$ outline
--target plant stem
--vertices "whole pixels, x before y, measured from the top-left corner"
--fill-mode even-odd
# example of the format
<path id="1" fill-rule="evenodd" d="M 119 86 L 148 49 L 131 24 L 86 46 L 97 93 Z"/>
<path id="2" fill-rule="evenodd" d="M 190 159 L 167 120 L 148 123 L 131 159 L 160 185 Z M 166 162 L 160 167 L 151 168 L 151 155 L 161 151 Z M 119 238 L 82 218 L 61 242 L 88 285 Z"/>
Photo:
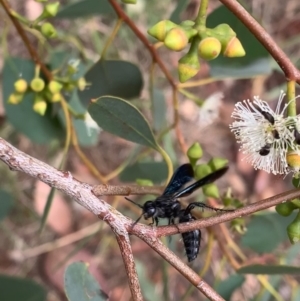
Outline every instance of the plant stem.
<path id="1" fill-rule="evenodd" d="M 295 85 L 295 81 L 288 81 L 287 84 L 287 101 L 285 102 L 289 103 L 287 110 L 287 114 L 292 117 L 297 115 L 296 106 L 296 102 Z"/>
<path id="2" fill-rule="evenodd" d="M 198 26 L 206 26 L 206 19 L 208 4 L 209 0 L 201 0 L 201 1 L 197 17 L 196 16 L 195 25 Z"/>

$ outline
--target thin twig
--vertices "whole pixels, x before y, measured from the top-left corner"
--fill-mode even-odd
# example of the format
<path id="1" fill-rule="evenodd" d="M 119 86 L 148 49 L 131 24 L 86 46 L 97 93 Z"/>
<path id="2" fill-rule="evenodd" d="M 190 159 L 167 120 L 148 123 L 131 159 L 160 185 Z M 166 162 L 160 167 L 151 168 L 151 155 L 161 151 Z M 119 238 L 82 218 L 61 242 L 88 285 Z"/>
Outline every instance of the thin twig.
<path id="1" fill-rule="evenodd" d="M 159 66 L 165 75 L 169 82 L 171 86 L 175 89 L 176 89 L 176 84 L 173 78 L 158 55 L 154 46 L 149 42 L 145 36 L 138 28 L 134 23 L 125 13 L 119 4 L 114 0 L 109 0 L 109 1 L 116 13 L 119 17 L 121 19 L 126 23 L 135 34 L 138 38 L 145 46 L 149 51 L 151 54 L 153 59 Z"/>
<path id="2" fill-rule="evenodd" d="M 119 233 L 115 233 L 116 235 L 117 242 L 118 242 L 121 253 L 125 267 L 128 277 L 129 285 L 131 292 L 133 301 L 142 301 L 143 299 L 137 273 L 133 256 L 130 242 L 129 237 L 127 233 L 124 235 L 120 235 Z"/>
<path id="3" fill-rule="evenodd" d="M 40 59 L 36 51 L 33 47 L 21 25 L 18 21 L 11 13 L 11 9 L 8 3 L 4 0 L 0 0 L 0 2 L 2 5 L 4 9 L 14 25 L 25 45 L 33 61 L 38 65 L 39 65 L 43 73 L 47 78 L 49 80 L 50 80 L 54 77 L 53 76 L 49 70 L 45 65 Z"/>
<path id="4" fill-rule="evenodd" d="M 158 227 L 157 230 L 157 236 L 161 236 L 170 235 L 192 231 L 196 229 L 199 229 L 208 227 L 225 222 L 230 221 L 236 218 L 241 217 L 252 214 L 256 212 L 264 210 L 277 205 L 278 204 L 300 197 L 300 189 L 294 189 L 257 202 L 246 206 L 231 212 L 220 214 L 219 215 L 187 223 L 184 223 L 175 225 Z"/>

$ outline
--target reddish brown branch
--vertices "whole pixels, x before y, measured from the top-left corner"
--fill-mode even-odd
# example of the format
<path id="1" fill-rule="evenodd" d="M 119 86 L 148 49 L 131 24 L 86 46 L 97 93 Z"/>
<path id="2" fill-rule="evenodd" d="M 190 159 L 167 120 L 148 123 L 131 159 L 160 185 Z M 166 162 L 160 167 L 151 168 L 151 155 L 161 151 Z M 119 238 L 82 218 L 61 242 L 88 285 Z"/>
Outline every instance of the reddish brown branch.
<path id="1" fill-rule="evenodd" d="M 155 239 L 146 233 L 139 231 L 136 235 L 144 241 L 176 269 L 210 300 L 215 301 L 225 301 L 218 293 L 214 291 L 214 289 L 209 286 L 202 278 L 189 267 L 185 264 L 171 251 L 165 246 L 164 246 L 160 240 Z"/>
<path id="2" fill-rule="evenodd" d="M 241 21 L 252 33 L 262 44 L 268 51 L 279 65 L 288 80 L 295 80 L 300 85 L 300 72 L 294 65 L 287 56 L 275 42 L 272 38 L 260 24 L 248 13 L 238 1 L 234 0 L 220 0 L 230 11 L 238 17 Z"/>
<path id="3" fill-rule="evenodd" d="M 134 260 L 130 243 L 128 235 L 128 233 L 124 233 L 124 235 L 120 235 L 119 233 L 116 233 L 116 238 L 118 242 L 121 253 L 125 267 L 128 277 L 129 285 L 131 292 L 133 301 L 142 301 L 143 299 L 136 270 Z"/>
<path id="4" fill-rule="evenodd" d="M 119 237 L 119 244 L 125 247 L 125 251 L 127 255 L 131 252 L 128 248 L 128 241 L 124 240 L 130 231 L 135 233 L 145 241 L 160 254 L 181 273 L 196 286 L 201 292 L 215 301 L 219 301 L 223 300 L 214 290 L 201 279 L 178 258 L 161 243 L 156 236 L 156 229 L 145 225 L 139 224 L 132 229 L 132 220 L 125 217 L 119 212 L 102 200 L 97 198 L 92 191 L 92 186 L 77 180 L 72 177 L 71 173 L 58 170 L 20 151 L 0 137 L 0 160 L 4 162 L 12 170 L 21 171 L 29 175 L 42 181 L 50 186 L 55 188 L 65 193 L 87 209 L 96 215 L 108 224 Z M 133 273 L 133 261 L 126 263 L 126 268 L 128 272 Z M 131 289 L 138 292 L 140 290 L 136 287 Z M 133 286 L 137 285 L 135 280 Z M 124 260 L 127 260 L 125 255 Z"/>
<path id="5" fill-rule="evenodd" d="M 125 14 L 123 10 L 118 3 L 114 0 L 109 0 L 109 1 L 119 18 L 121 18 L 131 29 L 139 39 L 145 46 L 149 51 L 151 54 L 153 59 L 159 66 L 165 75 L 173 89 L 176 89 L 176 84 L 168 70 L 163 63 L 157 53 L 156 50 L 147 39 L 144 34 L 140 31 L 131 19 Z"/>
<path id="6" fill-rule="evenodd" d="M 14 25 L 19 34 L 23 41 L 33 61 L 38 65 L 39 65 L 43 73 L 49 81 L 50 81 L 53 77 L 51 73 L 41 60 L 40 60 L 38 55 L 36 51 L 31 44 L 23 28 L 19 22 L 11 13 L 11 9 L 8 3 L 4 0 L 0 0 L 0 2 L 2 5 L 4 9 Z"/>
<path id="7" fill-rule="evenodd" d="M 162 193 L 163 189 L 163 187 L 155 186 L 140 186 L 136 185 L 128 186 L 124 186 L 104 185 L 95 185 L 92 190 L 95 195 L 99 197 L 106 195 L 119 195 L 123 196 L 134 195 L 140 195 L 151 194 L 158 195 Z"/>
<path id="8" fill-rule="evenodd" d="M 187 223 L 169 226 L 163 226 L 157 228 L 157 236 L 174 235 L 174 234 L 186 232 L 194 230 L 208 227 L 225 222 L 230 221 L 236 218 L 245 216 L 260 211 L 267 209 L 281 203 L 300 197 L 300 189 L 294 189 L 263 200 L 257 202 L 236 210 L 232 212 L 225 213 L 215 216 Z"/>

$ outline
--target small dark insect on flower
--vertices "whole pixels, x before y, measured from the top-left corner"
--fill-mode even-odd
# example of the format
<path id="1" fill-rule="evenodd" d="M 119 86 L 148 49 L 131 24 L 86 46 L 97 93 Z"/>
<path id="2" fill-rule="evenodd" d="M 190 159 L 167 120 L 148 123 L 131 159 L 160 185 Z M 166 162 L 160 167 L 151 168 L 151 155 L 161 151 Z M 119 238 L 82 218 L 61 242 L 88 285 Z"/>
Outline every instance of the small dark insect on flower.
<path id="1" fill-rule="evenodd" d="M 178 199 L 189 195 L 199 188 L 205 185 L 213 182 L 225 174 L 229 167 L 224 167 L 211 173 L 203 178 L 184 188 L 182 187 L 194 178 L 194 172 L 191 164 L 184 164 L 176 170 L 162 195 L 153 200 L 149 200 L 142 205 L 136 203 L 127 197 L 126 199 L 142 209 L 142 215 L 134 222 L 133 227 L 143 216 L 146 220 L 152 218 L 152 226 L 155 222 L 157 227 L 160 218 L 164 218 L 168 219 L 169 224 L 175 224 L 175 219 L 180 220 L 177 222 L 182 223 L 192 221 L 196 219 L 191 214 L 191 210 L 195 208 L 195 207 L 206 208 L 216 211 L 222 212 L 233 211 L 215 208 L 207 205 L 201 202 L 196 202 L 190 203 L 186 209 L 182 209 L 181 204 Z M 189 262 L 193 260 L 197 257 L 199 251 L 201 234 L 200 230 L 195 230 L 182 234 L 182 235 Z"/>

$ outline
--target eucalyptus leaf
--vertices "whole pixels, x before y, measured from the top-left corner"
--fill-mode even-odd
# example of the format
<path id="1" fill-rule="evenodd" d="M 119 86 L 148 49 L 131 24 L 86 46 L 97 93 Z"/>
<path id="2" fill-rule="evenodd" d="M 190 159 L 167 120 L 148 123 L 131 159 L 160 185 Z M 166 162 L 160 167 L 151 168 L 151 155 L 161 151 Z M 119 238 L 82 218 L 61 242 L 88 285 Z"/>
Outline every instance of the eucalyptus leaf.
<path id="1" fill-rule="evenodd" d="M 181 13 L 185 10 L 189 2 L 189 0 L 178 0 L 177 3 L 177 4 L 170 17 L 170 20 L 175 23 L 178 24 L 179 24 L 181 20 L 180 17 Z"/>
<path id="2" fill-rule="evenodd" d="M 241 242 L 241 246 L 248 247 L 255 251 L 259 253 L 265 253 L 272 252 L 279 244 L 287 239 L 287 235 L 286 230 L 287 226 L 291 223 L 294 218 L 294 214 L 288 217 L 283 217 L 275 213 L 267 213 L 265 214 L 257 215 L 252 218 L 250 222 L 247 226 L 247 230 L 246 234 L 242 237 Z"/>
<path id="3" fill-rule="evenodd" d="M 235 274 L 228 277 L 228 278 L 219 283 L 216 287 L 216 291 L 226 300 L 230 300 L 231 298 L 231 296 L 235 290 L 241 286 L 245 280 L 245 277 Z"/>
<path id="4" fill-rule="evenodd" d="M 82 119 L 74 117 L 73 120 L 73 125 L 77 134 L 78 140 L 80 145 L 87 147 L 96 145 L 98 141 L 99 135 L 101 130 L 95 122 L 89 116 L 85 115 L 85 119 Z M 77 89 L 72 94 L 68 103 L 71 108 L 77 113 L 83 115 L 87 113 L 86 109 L 82 105 L 78 96 Z M 65 118 L 62 110 L 61 109 L 59 115 L 64 125 L 65 123 Z"/>
<path id="5" fill-rule="evenodd" d="M 64 279 L 64 285 L 66 294 L 69 301 L 103 301 L 107 300 L 106 295 L 101 289 L 98 283 L 93 276 L 89 273 L 88 268 L 89 264 L 82 262 L 75 262 L 68 266 L 65 272 Z"/>
<path id="6" fill-rule="evenodd" d="M 144 264 L 139 261 L 135 261 L 136 268 L 139 280 L 141 287 L 142 292 L 145 299 L 149 301 L 154 301 L 152 300 L 159 301 L 163 299 L 156 293 L 155 285 L 154 284 L 147 275 L 147 270 Z"/>
<path id="7" fill-rule="evenodd" d="M 12 208 L 14 203 L 11 195 L 7 192 L 3 190 L 0 190 L 0 221 L 6 217 L 8 215 Z"/>
<path id="8" fill-rule="evenodd" d="M 153 89 L 152 97 L 153 97 L 152 103 L 153 107 L 153 126 L 156 131 L 162 130 L 162 129 L 166 124 L 166 103 L 164 95 L 162 91 L 157 89 Z"/>
<path id="9" fill-rule="evenodd" d="M 78 1 L 74 3 L 71 3 L 67 5 L 60 10 L 56 16 L 56 18 L 71 18 L 69 19 L 75 18 L 86 17 L 94 15 L 101 15 L 114 14 L 114 11 L 112 7 L 109 2 L 110 1 L 104 0 L 81 0 L 83 1 Z"/>
<path id="10" fill-rule="evenodd" d="M 92 117 L 102 129 L 127 140 L 155 149 L 159 149 L 158 145 L 147 121 L 140 111 L 128 102 L 120 98 L 105 96 L 92 101 L 88 108 L 88 111 Z"/>
<path id="11" fill-rule="evenodd" d="M 163 161 L 161 162 L 138 162 L 125 168 L 120 175 L 120 180 L 123 182 L 135 182 L 137 178 L 138 179 L 148 179 L 152 181 L 154 183 L 161 183 L 167 179 L 168 171 L 166 163 Z"/>
<path id="12" fill-rule="evenodd" d="M 90 68 L 84 76 L 86 80 L 90 85 L 88 88 L 83 91 L 79 91 L 79 97 L 83 104 L 87 105 L 92 99 L 107 95 L 120 97 L 128 99 L 138 97 L 143 87 L 143 81 L 140 69 L 135 65 L 127 61 L 115 60 L 99 60 Z"/>
<path id="13" fill-rule="evenodd" d="M 300 267 L 297 267 L 285 265 L 263 265 L 257 264 L 255 265 L 251 265 L 245 266 L 237 270 L 237 273 L 242 274 L 266 274 L 270 275 L 283 274 L 293 274 L 300 275 Z"/>
<path id="14" fill-rule="evenodd" d="M 34 281 L 26 278 L 22 278 L 9 276 L 5 275 L 0 275 L 0 292 L 1 300 L 10 301 L 46 301 L 46 293 L 45 289 Z"/>

